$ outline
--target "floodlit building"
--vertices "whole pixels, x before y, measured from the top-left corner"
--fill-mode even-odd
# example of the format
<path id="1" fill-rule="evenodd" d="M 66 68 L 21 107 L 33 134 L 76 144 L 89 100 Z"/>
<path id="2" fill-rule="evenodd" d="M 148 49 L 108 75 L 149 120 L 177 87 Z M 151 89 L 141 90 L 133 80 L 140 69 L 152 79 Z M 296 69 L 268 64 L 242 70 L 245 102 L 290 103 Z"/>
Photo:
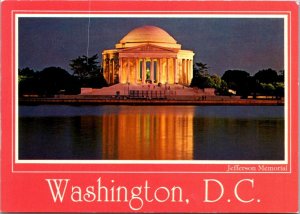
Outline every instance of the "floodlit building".
<path id="1" fill-rule="evenodd" d="M 182 50 L 181 47 L 173 37 L 164 30 L 155 26 L 144 26 L 133 29 L 115 45 L 115 49 L 109 50 L 104 50 L 102 54 L 103 72 L 106 81 L 111 85 L 119 83 L 142 84 L 149 82 L 153 83 L 170 84 L 176 84 L 189 85 L 193 76 L 193 59 L 194 53 L 190 50 Z"/>

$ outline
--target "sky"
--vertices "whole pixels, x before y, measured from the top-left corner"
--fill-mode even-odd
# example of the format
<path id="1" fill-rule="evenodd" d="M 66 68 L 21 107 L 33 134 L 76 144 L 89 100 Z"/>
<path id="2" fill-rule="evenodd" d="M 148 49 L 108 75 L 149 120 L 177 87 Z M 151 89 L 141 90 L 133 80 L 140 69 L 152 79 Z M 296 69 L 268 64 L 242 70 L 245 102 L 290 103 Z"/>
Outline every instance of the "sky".
<path id="1" fill-rule="evenodd" d="M 91 56 L 95 54 L 99 54 L 99 61 L 101 61 L 101 54 L 104 49 L 114 49 L 115 45 L 128 33 L 135 28 L 145 25 L 153 25 L 161 28 L 168 32 L 178 43 L 182 45 L 182 49 L 195 51 L 194 62 L 201 62 L 208 65 L 210 74 L 216 74 L 222 76 L 226 70 L 235 69 L 244 70 L 248 72 L 252 75 L 260 70 L 270 68 L 278 71 L 284 69 L 284 20 L 281 18 L 141 18 L 118 18 L 106 17 L 82 18 L 53 17 L 49 18 L 35 17 L 21 17 L 18 22 L 19 32 L 18 36 L 19 68 L 23 68 L 28 67 L 36 71 L 40 71 L 45 68 L 51 66 L 60 67 L 72 73 L 69 64 L 71 60 L 83 55 Z"/>

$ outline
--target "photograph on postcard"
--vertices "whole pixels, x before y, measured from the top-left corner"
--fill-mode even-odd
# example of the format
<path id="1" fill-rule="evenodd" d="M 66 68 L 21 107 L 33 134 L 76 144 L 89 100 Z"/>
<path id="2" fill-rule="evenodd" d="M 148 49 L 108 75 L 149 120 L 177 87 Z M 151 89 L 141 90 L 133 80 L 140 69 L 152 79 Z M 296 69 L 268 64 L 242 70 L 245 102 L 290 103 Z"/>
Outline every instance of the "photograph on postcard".
<path id="1" fill-rule="evenodd" d="M 52 1 L 12 1 L 1 2 L 1 132 L 1 212 L 130 212 L 233 213 L 288 213 L 298 211 L 298 50 L 298 5 L 294 2 L 255 1 L 251 2 L 187 1 Z"/>
<path id="2" fill-rule="evenodd" d="M 19 160 L 200 160 L 285 160 L 287 150 L 285 142 L 285 92 L 287 73 L 286 45 L 287 35 L 286 16 L 280 15 L 140 15 L 136 16 L 124 15 L 107 16 L 103 15 L 27 15 L 18 15 L 17 21 L 17 91 L 18 105 L 16 109 L 18 127 L 17 156 Z"/>

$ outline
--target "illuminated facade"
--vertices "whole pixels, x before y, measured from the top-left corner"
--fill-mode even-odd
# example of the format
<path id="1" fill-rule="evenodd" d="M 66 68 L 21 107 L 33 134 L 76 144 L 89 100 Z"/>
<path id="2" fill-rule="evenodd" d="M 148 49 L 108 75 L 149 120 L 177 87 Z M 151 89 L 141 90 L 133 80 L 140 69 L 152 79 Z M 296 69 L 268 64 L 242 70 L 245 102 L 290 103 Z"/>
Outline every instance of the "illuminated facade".
<path id="1" fill-rule="evenodd" d="M 118 83 L 142 84 L 148 82 L 166 84 L 164 83 L 173 84 L 177 83 L 185 85 L 189 85 L 193 76 L 193 51 L 187 50 L 181 50 L 181 46 L 175 39 L 162 29 L 154 26 L 144 26 L 132 30 L 115 45 L 115 49 L 109 50 L 104 50 L 102 54 L 103 72 L 105 79 L 110 85 Z"/>

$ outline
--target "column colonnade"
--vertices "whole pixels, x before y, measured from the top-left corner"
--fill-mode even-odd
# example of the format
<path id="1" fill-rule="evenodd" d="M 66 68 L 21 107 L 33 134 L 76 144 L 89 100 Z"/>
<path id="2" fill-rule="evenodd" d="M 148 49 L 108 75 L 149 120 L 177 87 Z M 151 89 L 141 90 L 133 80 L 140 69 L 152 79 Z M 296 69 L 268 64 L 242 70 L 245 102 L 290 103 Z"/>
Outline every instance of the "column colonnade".
<path id="1" fill-rule="evenodd" d="M 175 57 L 171 58 L 159 57 L 148 58 L 150 57 L 123 57 L 119 59 L 119 69 L 118 74 L 120 83 L 126 83 L 143 84 L 148 81 L 154 83 L 160 83 L 164 84 L 166 83 L 170 84 L 174 84 L 178 83 L 187 85 L 189 84 L 193 74 L 193 61 L 190 59 L 179 59 Z"/>
<path id="2" fill-rule="evenodd" d="M 164 53 L 164 52 L 152 54 L 144 53 L 145 52 L 139 53 L 124 53 L 120 54 L 116 51 L 112 50 L 108 50 L 110 51 L 103 53 L 102 60 L 103 58 L 102 68 L 104 77 L 110 86 L 117 83 L 127 84 L 125 83 L 136 84 L 144 84 L 150 82 L 154 83 L 169 84 L 177 84 L 189 85 L 192 79 L 193 75 L 193 55 L 174 53 Z"/>

